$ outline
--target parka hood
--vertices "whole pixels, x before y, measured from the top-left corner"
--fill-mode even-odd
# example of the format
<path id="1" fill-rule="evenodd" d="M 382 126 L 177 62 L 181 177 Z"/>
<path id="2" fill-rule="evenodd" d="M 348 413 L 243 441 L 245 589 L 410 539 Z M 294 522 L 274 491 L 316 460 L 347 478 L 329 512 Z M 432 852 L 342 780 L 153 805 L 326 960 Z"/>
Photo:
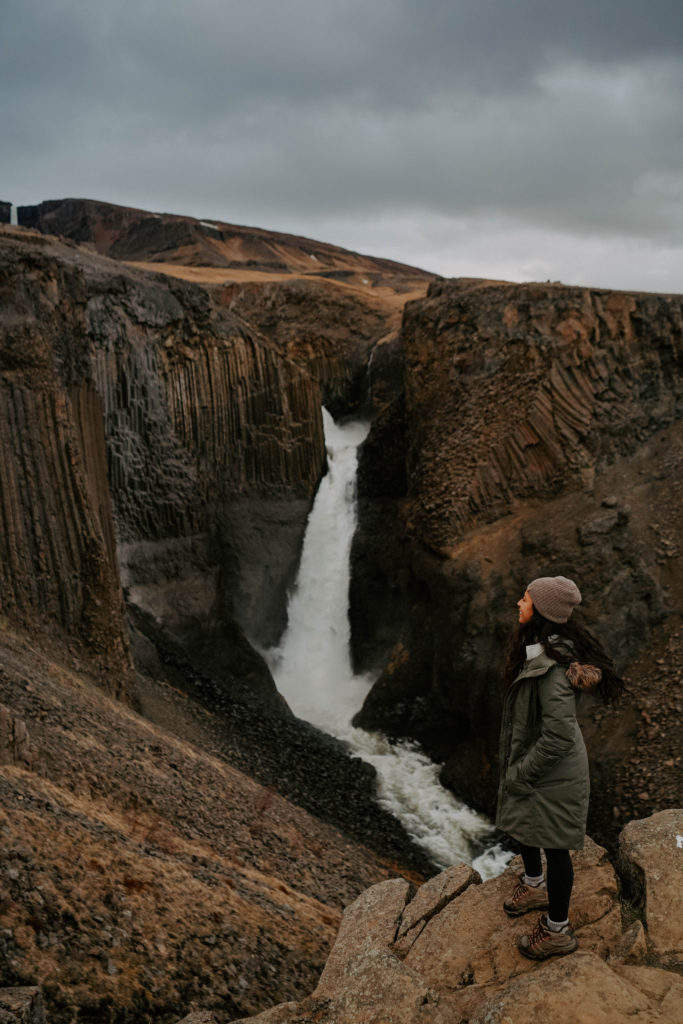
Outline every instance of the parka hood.
<path id="1" fill-rule="evenodd" d="M 602 678 L 602 670 L 598 667 L 588 664 L 582 664 L 575 661 L 570 663 L 566 670 L 566 675 L 569 682 L 574 689 L 584 692 L 593 689 L 598 686 Z"/>

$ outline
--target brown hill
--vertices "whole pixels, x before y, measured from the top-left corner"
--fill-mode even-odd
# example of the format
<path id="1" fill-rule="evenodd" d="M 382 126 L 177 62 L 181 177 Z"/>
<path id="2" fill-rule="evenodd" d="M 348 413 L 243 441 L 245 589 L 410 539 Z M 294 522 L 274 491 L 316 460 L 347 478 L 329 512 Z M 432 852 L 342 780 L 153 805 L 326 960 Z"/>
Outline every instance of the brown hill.
<path id="1" fill-rule="evenodd" d="M 100 253 L 120 260 L 171 263 L 175 264 L 268 272 L 321 275 L 347 280 L 366 277 L 368 283 L 391 282 L 396 288 L 415 281 L 428 282 L 433 276 L 421 270 L 389 260 L 362 255 L 333 245 L 289 234 L 166 213 L 160 214 L 88 199 L 47 200 L 35 206 L 23 206 L 18 209 L 19 224 L 81 243 L 92 243 Z"/>

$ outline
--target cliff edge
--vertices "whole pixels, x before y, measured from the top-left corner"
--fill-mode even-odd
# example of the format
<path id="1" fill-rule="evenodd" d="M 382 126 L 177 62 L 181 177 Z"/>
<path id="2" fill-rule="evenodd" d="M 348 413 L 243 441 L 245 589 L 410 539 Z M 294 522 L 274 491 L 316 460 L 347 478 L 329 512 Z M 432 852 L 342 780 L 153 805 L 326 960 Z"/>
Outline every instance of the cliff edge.
<path id="1" fill-rule="evenodd" d="M 629 1024 L 634 1019 L 651 1024 L 679 1024 L 683 1019 L 683 931 L 680 925 L 680 893 L 683 882 L 683 853 L 680 847 L 683 810 L 668 810 L 629 824 L 620 835 L 620 866 L 625 888 L 603 850 L 587 837 L 584 850 L 574 855 L 576 878 L 571 912 L 573 927 L 580 944 L 577 952 L 538 963 L 526 959 L 516 950 L 515 940 L 533 927 L 537 916 L 532 913 L 517 921 L 506 918 L 501 904 L 514 885 L 522 862 L 514 860 L 504 874 L 483 884 L 472 869 L 462 865 L 447 869 L 414 892 L 403 878 L 382 882 L 367 890 L 345 911 L 337 937 L 315 991 L 303 1001 L 282 1004 L 247 1020 L 252 1024 L 466 1024 L 523 1024 L 561 1021 L 565 1024 Z"/>

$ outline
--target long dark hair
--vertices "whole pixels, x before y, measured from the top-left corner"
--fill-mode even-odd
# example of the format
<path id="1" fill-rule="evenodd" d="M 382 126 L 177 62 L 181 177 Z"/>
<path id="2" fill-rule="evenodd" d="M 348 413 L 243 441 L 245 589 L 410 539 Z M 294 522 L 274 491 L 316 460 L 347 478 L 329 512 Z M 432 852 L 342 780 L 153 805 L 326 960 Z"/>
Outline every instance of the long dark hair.
<path id="1" fill-rule="evenodd" d="M 512 640 L 503 679 L 504 690 L 509 687 L 522 669 L 525 661 L 526 646 L 537 642 L 541 643 L 546 654 L 565 667 L 574 662 L 592 665 L 601 670 L 601 678 L 594 690 L 607 704 L 621 697 L 625 689 L 624 682 L 616 673 L 613 662 L 600 641 L 584 626 L 576 612 L 567 623 L 555 623 L 542 616 L 534 606 L 532 618 L 519 627 Z"/>

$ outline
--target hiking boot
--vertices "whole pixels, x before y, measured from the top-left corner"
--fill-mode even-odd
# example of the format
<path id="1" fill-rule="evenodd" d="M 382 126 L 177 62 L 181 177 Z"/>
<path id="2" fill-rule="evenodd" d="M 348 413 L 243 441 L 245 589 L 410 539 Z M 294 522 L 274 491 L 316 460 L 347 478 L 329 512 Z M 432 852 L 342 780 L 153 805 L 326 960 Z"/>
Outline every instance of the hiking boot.
<path id="1" fill-rule="evenodd" d="M 521 936 L 517 943 L 519 951 L 526 957 L 536 960 L 542 960 L 555 955 L 565 955 L 574 951 L 579 943 L 568 925 L 564 926 L 561 931 L 557 932 L 550 930 L 547 925 L 547 915 L 543 914 L 539 918 L 537 925 L 530 934 Z"/>
<path id="2" fill-rule="evenodd" d="M 545 881 L 536 887 L 525 884 L 523 872 L 519 877 L 519 881 L 510 897 L 504 901 L 503 908 L 506 914 L 511 917 L 521 916 L 529 911 L 548 908 L 547 887 Z"/>

